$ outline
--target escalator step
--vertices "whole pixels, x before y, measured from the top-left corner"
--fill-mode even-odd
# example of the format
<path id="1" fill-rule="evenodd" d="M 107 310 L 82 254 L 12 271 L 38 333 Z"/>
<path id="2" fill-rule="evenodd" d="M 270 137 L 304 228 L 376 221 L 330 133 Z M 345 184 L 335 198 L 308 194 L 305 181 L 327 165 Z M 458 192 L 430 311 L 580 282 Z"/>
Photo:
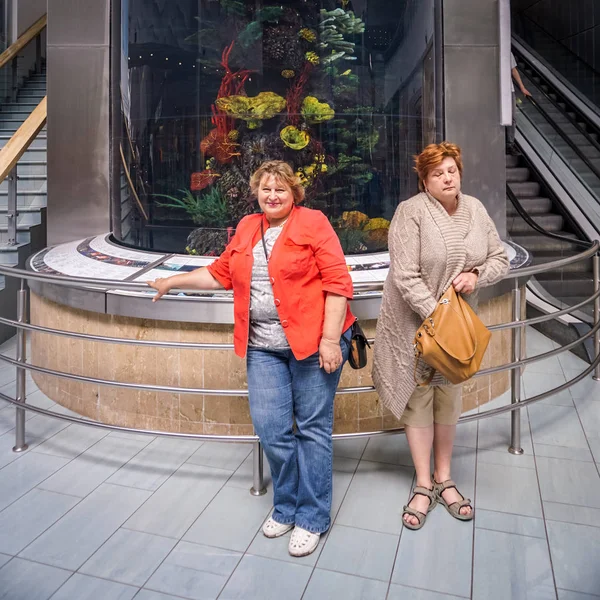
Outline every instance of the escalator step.
<path id="1" fill-rule="evenodd" d="M 576 244 L 554 239 L 540 234 L 523 234 L 519 233 L 511 236 L 514 241 L 527 249 L 535 255 L 536 252 L 561 251 L 570 250 L 581 251 L 581 246 Z M 576 238 L 576 236 L 568 232 L 555 232 L 562 236 Z"/>
<path id="2" fill-rule="evenodd" d="M 511 183 L 510 187 L 514 193 L 518 198 L 534 197 L 538 197 L 540 192 L 540 184 L 536 182 L 519 182 Z"/>
<path id="3" fill-rule="evenodd" d="M 560 231 L 564 225 L 564 220 L 562 216 L 557 214 L 546 214 L 538 215 L 530 214 L 531 218 L 540 226 L 547 231 L 554 233 Z M 511 235 L 514 234 L 533 232 L 533 231 L 529 224 L 519 216 L 508 217 L 507 222 L 507 229 Z"/>
<path id="4" fill-rule="evenodd" d="M 521 182 L 525 182 L 529 180 L 530 176 L 530 172 L 528 168 L 524 167 L 511 167 L 507 168 L 506 179 L 508 183 Z"/>
<path id="5" fill-rule="evenodd" d="M 520 162 L 520 157 L 516 155 L 506 155 L 506 167 L 509 168 L 513 168 L 518 166 Z"/>
<path id="6" fill-rule="evenodd" d="M 552 202 L 549 198 L 539 197 L 532 198 L 524 198 L 520 200 L 520 203 L 529 215 L 538 215 L 550 213 L 553 206 Z M 507 204 L 507 214 L 518 214 L 510 201 Z"/>

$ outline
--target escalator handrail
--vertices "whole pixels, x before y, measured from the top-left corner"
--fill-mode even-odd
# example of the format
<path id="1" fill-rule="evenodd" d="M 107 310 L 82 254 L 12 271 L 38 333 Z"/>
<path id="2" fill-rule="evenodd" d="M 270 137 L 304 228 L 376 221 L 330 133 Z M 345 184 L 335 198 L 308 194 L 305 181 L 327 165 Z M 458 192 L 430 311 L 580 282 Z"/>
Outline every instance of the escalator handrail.
<path id="1" fill-rule="evenodd" d="M 578 156 L 600 180 L 600 170 L 594 165 L 586 154 L 582 152 L 578 145 L 574 142 L 571 139 L 561 128 L 556 122 L 538 102 L 531 97 L 527 97 L 527 100 L 534 104 L 537 109 L 552 126 L 565 142 L 575 151 Z"/>
<path id="2" fill-rule="evenodd" d="M 594 104 L 592 100 L 580 91 L 573 82 L 567 79 L 565 75 L 555 69 L 543 56 L 538 54 L 534 49 L 528 46 L 526 42 L 517 35 L 513 33 L 512 40 L 512 47 L 518 51 L 523 59 L 534 68 L 557 90 L 559 90 L 562 96 L 568 99 L 569 102 L 591 127 L 600 131 L 600 106 Z"/>
<path id="3" fill-rule="evenodd" d="M 533 229 L 539 233 L 550 238 L 582 246 L 586 248 L 592 247 L 593 243 L 587 240 L 583 240 L 560 235 L 548 231 L 539 225 L 526 211 L 510 187 L 510 183 L 506 183 L 506 190 L 507 196 L 523 220 Z"/>
<path id="4" fill-rule="evenodd" d="M 562 112 L 565 117 L 580 133 L 584 135 L 591 145 L 592 145 L 600 152 L 600 143 L 591 137 L 590 133 L 581 127 L 578 121 L 569 115 L 567 111 L 562 109 L 558 104 L 558 102 L 551 98 L 549 93 L 545 92 L 541 87 L 536 85 L 539 92 L 557 109 Z M 557 90 L 539 70 L 536 66 L 529 61 L 518 49 L 516 52 L 522 60 L 524 60 L 531 69 L 544 81 L 546 85 L 551 86 L 556 94 L 560 94 L 564 102 L 569 105 L 572 109 L 578 113 L 581 119 L 587 122 L 588 126 L 600 132 L 596 126 L 587 119 L 586 115 L 583 114 Z"/>

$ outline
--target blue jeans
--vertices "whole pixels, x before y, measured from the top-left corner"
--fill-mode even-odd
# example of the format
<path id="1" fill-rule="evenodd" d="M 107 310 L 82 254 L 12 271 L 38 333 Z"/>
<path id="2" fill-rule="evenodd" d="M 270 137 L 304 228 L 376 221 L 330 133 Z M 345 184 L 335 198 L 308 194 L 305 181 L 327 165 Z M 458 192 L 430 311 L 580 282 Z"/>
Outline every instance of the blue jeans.
<path id="1" fill-rule="evenodd" d="M 294 524 L 313 533 L 321 533 L 329 529 L 332 492 L 332 472 L 333 450 L 332 439 L 334 398 L 342 369 L 341 365 L 334 373 L 328 374 L 319 365 L 318 352 L 303 360 L 296 360 L 290 349 L 280 350 L 248 347 L 247 369 L 250 411 L 255 429 L 260 438 L 270 466 L 274 489 L 274 520 L 282 524 Z M 341 338 L 343 361 L 347 360 L 352 329 L 348 329 Z"/>

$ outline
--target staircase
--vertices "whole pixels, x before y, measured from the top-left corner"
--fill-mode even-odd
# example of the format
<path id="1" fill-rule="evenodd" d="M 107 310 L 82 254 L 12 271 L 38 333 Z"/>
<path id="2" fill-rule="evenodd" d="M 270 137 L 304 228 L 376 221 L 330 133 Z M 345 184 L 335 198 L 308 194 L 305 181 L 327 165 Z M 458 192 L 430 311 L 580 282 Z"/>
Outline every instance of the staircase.
<path id="1" fill-rule="evenodd" d="M 47 165 L 46 151 L 47 139 L 46 128 L 44 128 L 17 164 L 17 203 L 18 209 L 16 245 L 8 245 L 8 179 L 0 184 L 0 264 L 16 266 L 23 266 L 26 258 L 46 245 Z M 46 94 L 46 74 L 44 66 L 42 73 L 30 75 L 25 79 L 18 93 L 17 102 L 0 102 L 0 148 L 4 146 Z M 0 276 L 0 290 L 4 289 L 4 282 Z"/>

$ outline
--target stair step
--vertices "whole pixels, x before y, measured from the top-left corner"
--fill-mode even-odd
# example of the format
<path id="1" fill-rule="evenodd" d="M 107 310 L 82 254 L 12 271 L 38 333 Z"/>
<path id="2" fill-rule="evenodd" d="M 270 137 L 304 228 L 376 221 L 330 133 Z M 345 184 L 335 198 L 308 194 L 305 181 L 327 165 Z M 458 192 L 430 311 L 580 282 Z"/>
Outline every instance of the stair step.
<path id="1" fill-rule="evenodd" d="M 537 252 L 532 258 L 532 264 L 539 265 L 551 262 L 572 256 L 576 254 L 575 252 L 555 251 L 548 251 L 544 252 Z M 589 260 L 579 261 L 568 265 L 555 272 L 591 272 L 592 266 L 592 262 L 590 258 Z M 584 248 L 580 247 L 580 251 Z"/>
<path id="2" fill-rule="evenodd" d="M 520 182 L 510 183 L 510 187 L 515 195 L 519 198 L 532 197 L 538 197 L 540 193 L 540 184 L 536 182 L 527 181 L 529 182 Z"/>
<path id="3" fill-rule="evenodd" d="M 508 183 L 517 182 L 525 182 L 529 180 L 530 174 L 530 170 L 525 167 L 513 167 L 511 168 L 507 168 L 506 175 L 506 179 Z"/>
<path id="4" fill-rule="evenodd" d="M 18 191 L 17 196 L 17 205 L 19 209 L 31 206 L 32 207 L 47 207 L 47 192 L 36 192 L 30 191 L 22 192 Z M 8 205 L 8 193 L 5 191 L 0 191 L 0 207 L 6 208 Z"/>
<path id="5" fill-rule="evenodd" d="M 46 175 L 20 175 L 17 167 L 17 194 L 20 190 L 24 192 L 31 191 L 47 192 L 47 179 Z M 8 191 L 9 185 L 9 181 L 6 179 L 0 183 L 0 191 Z"/>
<path id="6" fill-rule="evenodd" d="M 564 220 L 561 215 L 551 214 L 545 215 L 530 215 L 535 222 L 541 227 L 547 231 L 554 233 L 560 231 L 564 225 Z M 514 233 L 523 233 L 532 232 L 532 229 L 528 223 L 519 216 L 507 218 L 507 229 L 511 235 Z"/>
<path id="7" fill-rule="evenodd" d="M 529 215 L 536 215 L 545 214 L 551 212 L 553 206 L 552 202 L 549 198 L 539 197 L 532 198 L 524 198 L 520 200 L 520 203 Z M 507 204 L 507 214 L 518 214 L 515 208 L 510 201 Z"/>
<path id="8" fill-rule="evenodd" d="M 3 242 L 0 246 L 0 264 L 7 266 L 13 266 L 17 265 L 21 254 L 25 253 L 27 254 L 32 251 L 28 248 L 29 243 L 19 243 L 15 245 L 9 245 Z"/>
<path id="9" fill-rule="evenodd" d="M 18 226 L 16 233 L 16 239 L 17 243 L 30 243 L 31 239 L 32 229 L 35 227 L 40 227 L 41 223 L 37 225 L 27 226 Z M 9 240 L 9 234 L 7 225 L 0 225 L 0 244 L 8 244 Z"/>
<path id="10" fill-rule="evenodd" d="M 32 141 L 30 145 L 28 150 L 41 150 L 46 151 L 47 144 L 47 140 L 45 136 L 41 137 L 38 134 L 38 137 Z M 0 135 L 0 148 L 3 148 L 10 139 L 11 139 L 12 135 L 8 135 L 4 134 L 5 135 Z"/>
<path id="11" fill-rule="evenodd" d="M 47 177 L 47 163 L 44 161 L 24 160 L 22 158 L 18 163 L 17 168 L 17 172 L 19 176 L 40 176 Z"/>
<path id="12" fill-rule="evenodd" d="M 588 297 L 593 294 L 593 278 L 592 273 L 566 272 L 563 273 L 549 272 L 547 273 L 539 273 L 536 277 L 544 289 L 554 297 L 563 297 L 570 298 L 574 296 L 581 297 Z M 567 304 L 573 304 L 570 300 Z"/>
<path id="13" fill-rule="evenodd" d="M 18 208 L 17 223 L 18 228 L 28 228 L 42 223 L 42 212 L 46 207 L 36 207 L 36 210 Z M 8 209 L 0 207 L 0 228 L 7 227 L 8 225 Z"/>
<path id="14" fill-rule="evenodd" d="M 0 116 L 15 113 L 19 114 L 25 112 L 29 114 L 39 105 L 36 103 L 11 103 L 9 104 L 4 104 L 0 105 Z"/>
<path id="15" fill-rule="evenodd" d="M 529 233 L 525 234 L 519 233 L 511 236 L 514 242 L 524 247 L 535 255 L 536 252 L 559 251 L 566 251 L 570 250 L 581 251 L 581 246 L 576 244 L 554 239 L 541 234 Z M 566 237 L 577 238 L 574 234 L 567 232 L 561 231 L 556 233 Z"/>
<path id="16" fill-rule="evenodd" d="M 518 167 L 518 166 L 520 162 L 520 157 L 515 155 L 506 155 L 506 164 L 507 168 L 511 168 Z"/>

